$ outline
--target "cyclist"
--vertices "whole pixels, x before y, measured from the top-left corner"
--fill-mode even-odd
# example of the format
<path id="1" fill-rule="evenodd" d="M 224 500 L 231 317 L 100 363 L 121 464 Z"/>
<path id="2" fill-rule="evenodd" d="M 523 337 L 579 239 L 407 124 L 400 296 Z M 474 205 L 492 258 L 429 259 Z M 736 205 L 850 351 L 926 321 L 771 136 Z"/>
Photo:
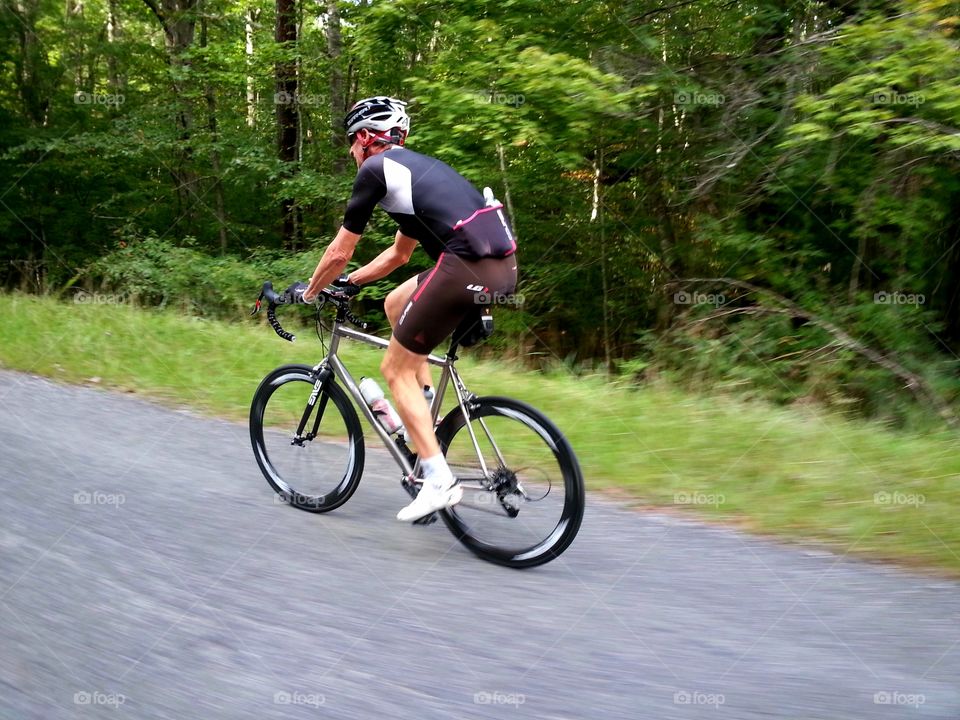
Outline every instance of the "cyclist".
<path id="1" fill-rule="evenodd" d="M 375 207 L 378 203 L 399 226 L 393 245 L 348 277 L 351 282 L 362 285 L 381 278 L 408 262 L 418 242 L 436 263 L 432 269 L 404 281 L 385 298 L 385 310 L 394 332 L 380 368 L 393 394 L 400 416 L 421 457 L 424 481 L 417 498 L 397 513 L 399 521 L 412 521 L 460 501 L 463 493 L 439 449 L 423 388 L 431 385 L 426 356 L 453 331 L 466 314 L 492 297 L 514 293 L 517 278 L 516 243 L 500 204 L 487 205 L 484 197 L 471 183 L 442 161 L 404 148 L 410 122 L 403 101 L 379 95 L 357 102 L 345 117 L 344 127 L 358 171 L 341 229 L 326 250 L 301 298 L 311 303 L 319 292 L 344 271 Z"/>

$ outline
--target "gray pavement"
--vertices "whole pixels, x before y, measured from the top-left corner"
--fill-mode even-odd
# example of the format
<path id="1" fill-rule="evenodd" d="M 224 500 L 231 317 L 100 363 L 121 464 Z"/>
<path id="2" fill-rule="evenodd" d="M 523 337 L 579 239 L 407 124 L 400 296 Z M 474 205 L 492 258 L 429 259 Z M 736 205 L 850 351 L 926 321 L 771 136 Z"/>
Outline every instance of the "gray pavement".
<path id="1" fill-rule="evenodd" d="M 320 517 L 276 504 L 253 459 L 245 425 L 200 417 L 94 388 L 62 386 L 33 376 L 0 372 L 0 718 L 52 720 L 62 718 L 214 719 L 313 718 L 656 718 L 815 719 L 960 718 L 960 584 L 767 541 L 661 514 L 639 514 L 590 494 L 581 535 L 560 561 L 520 572 L 483 563 L 464 550 L 440 523 L 425 528 L 402 525 L 392 517 L 405 500 L 389 457 L 368 447 L 367 471 L 357 494 L 340 510 Z"/>

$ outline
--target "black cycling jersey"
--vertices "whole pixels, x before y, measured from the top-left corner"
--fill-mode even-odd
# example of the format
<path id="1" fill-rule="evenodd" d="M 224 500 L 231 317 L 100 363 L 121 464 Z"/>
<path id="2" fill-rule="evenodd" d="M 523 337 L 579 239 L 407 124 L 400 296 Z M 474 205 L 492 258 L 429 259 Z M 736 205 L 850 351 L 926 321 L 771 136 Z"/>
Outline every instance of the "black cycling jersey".
<path id="1" fill-rule="evenodd" d="M 443 161 L 395 145 L 386 151 L 367 158 L 359 169 L 342 225 L 353 233 L 362 234 L 377 203 L 399 224 L 402 233 L 419 241 L 430 257 L 436 260 L 445 252 L 469 259 L 506 257 L 515 251 L 516 244 L 501 205 L 487 206 L 483 196 L 471 183 Z"/>

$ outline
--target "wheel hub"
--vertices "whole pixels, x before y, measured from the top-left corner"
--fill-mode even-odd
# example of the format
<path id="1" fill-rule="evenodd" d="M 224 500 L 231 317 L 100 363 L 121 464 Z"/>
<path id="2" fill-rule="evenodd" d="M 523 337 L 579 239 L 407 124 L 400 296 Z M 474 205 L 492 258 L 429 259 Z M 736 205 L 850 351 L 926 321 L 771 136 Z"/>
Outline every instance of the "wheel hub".
<path id="1" fill-rule="evenodd" d="M 518 481 L 515 473 L 507 468 L 501 467 L 492 473 L 490 490 L 496 493 L 500 504 L 511 518 L 519 515 L 519 507 L 523 497 L 522 493 L 518 490 Z"/>

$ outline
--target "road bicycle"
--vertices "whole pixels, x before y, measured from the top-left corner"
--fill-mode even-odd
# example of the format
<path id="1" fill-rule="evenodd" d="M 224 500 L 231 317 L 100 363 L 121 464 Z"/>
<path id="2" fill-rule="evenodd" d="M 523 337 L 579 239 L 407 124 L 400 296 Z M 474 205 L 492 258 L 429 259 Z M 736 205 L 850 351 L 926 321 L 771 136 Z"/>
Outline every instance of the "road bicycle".
<path id="1" fill-rule="evenodd" d="M 559 556 L 573 541 L 581 525 L 585 502 L 584 483 L 578 461 L 566 437 L 545 415 L 523 402 L 500 396 L 479 397 L 469 391 L 456 367 L 458 348 L 476 343 L 493 332 L 489 307 L 480 305 L 457 327 L 445 356 L 429 355 L 427 361 L 442 370 L 430 408 L 440 447 L 464 491 L 462 502 L 416 521 L 423 526 L 439 518 L 468 549 L 484 560 L 515 568 L 535 567 Z M 385 349 L 389 341 L 365 332 L 369 326 L 350 311 L 350 301 L 360 288 L 342 279 L 320 292 L 316 305 L 317 334 L 326 355 L 314 366 L 291 364 L 276 368 L 263 379 L 253 396 L 249 426 L 254 455 L 266 479 L 281 500 L 297 508 L 317 514 L 332 511 L 346 503 L 357 489 L 364 470 L 365 439 L 356 408 L 360 411 L 401 471 L 401 486 L 414 498 L 421 485 L 419 459 L 402 434 L 390 435 L 364 400 L 357 383 L 338 353 L 342 339 L 350 340 Z M 275 314 L 278 306 L 295 302 L 291 292 L 277 293 L 267 281 L 252 313 L 257 313 L 266 299 L 268 321 L 280 337 L 292 342 L 296 337 L 283 329 Z M 441 408 L 448 389 L 452 395 L 449 411 L 441 417 Z M 332 325 L 326 328 L 324 318 L 332 310 Z M 328 349 L 324 341 L 324 329 L 331 334 Z"/>

